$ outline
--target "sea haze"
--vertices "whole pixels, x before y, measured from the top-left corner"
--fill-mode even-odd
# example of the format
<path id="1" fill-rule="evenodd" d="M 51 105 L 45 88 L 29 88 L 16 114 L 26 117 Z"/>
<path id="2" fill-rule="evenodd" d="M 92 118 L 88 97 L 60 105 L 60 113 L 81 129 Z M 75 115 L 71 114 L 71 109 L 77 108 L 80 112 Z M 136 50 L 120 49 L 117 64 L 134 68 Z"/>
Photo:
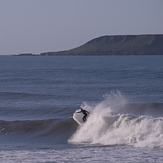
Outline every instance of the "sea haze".
<path id="1" fill-rule="evenodd" d="M 51 162 L 55 161 L 58 162 L 118 162 L 163 162 L 162 152 L 163 152 L 163 87 L 163 56 L 154 56 L 56 56 L 52 57 L 36 56 L 0 56 L 0 150 L 0 162 Z M 73 118 L 74 114 L 80 107 L 91 112 L 86 122 L 81 127 Z"/>

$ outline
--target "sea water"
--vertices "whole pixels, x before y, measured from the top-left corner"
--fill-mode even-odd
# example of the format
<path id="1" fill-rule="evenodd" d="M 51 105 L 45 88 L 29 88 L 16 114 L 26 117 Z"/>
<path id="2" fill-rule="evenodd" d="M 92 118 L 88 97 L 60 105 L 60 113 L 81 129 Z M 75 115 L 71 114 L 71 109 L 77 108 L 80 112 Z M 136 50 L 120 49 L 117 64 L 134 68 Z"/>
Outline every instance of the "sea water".
<path id="1" fill-rule="evenodd" d="M 18 56 L 0 56 L 0 162 L 73 162 L 135 162 L 163 162 L 163 99 L 163 56 L 54 56 L 56 57 L 26 56 L 22 57 Z M 72 116 L 76 110 L 80 109 L 80 107 L 91 112 L 87 120 L 83 125 L 79 125 L 74 121 Z"/>

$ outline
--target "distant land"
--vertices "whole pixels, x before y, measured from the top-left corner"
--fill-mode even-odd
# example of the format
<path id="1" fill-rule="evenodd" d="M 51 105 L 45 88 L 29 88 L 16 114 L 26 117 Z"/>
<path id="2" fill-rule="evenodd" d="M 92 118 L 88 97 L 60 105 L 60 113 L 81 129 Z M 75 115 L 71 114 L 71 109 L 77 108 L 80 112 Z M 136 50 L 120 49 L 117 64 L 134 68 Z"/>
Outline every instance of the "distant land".
<path id="1" fill-rule="evenodd" d="M 163 55 L 163 34 L 150 34 L 148 35 L 120 35 L 102 36 L 94 39 L 90 41 L 89 41 L 83 45 L 69 50 L 53 52 L 47 52 L 39 54 L 41 56 L 50 56 L 75 55 L 124 55 Z M 34 55 L 32 54 L 24 54 L 25 55 Z M 20 55 L 24 55 L 22 54 L 20 54 Z"/>

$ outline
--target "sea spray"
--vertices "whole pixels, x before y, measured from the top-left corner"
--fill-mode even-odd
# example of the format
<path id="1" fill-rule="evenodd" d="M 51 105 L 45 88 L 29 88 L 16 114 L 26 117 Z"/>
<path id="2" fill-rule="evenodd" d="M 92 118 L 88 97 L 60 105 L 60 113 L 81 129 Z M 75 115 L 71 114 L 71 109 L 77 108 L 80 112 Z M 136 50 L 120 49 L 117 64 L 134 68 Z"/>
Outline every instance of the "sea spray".
<path id="1" fill-rule="evenodd" d="M 81 106 L 83 109 L 88 110 L 92 110 L 90 115 L 89 116 L 89 117 L 85 124 L 81 126 L 79 126 L 79 128 L 69 141 L 69 142 L 82 143 L 94 143 L 103 135 L 105 135 L 105 133 L 108 129 L 116 121 L 118 117 L 114 112 L 117 112 L 122 106 L 126 104 L 125 99 L 120 93 L 121 92 L 111 92 L 111 94 L 108 94 L 104 95 L 104 99 L 102 102 L 95 104 L 93 104 L 89 105 L 88 103 L 84 102 Z M 114 110 L 111 108 L 115 108 Z"/>
<path id="2" fill-rule="evenodd" d="M 163 117 L 155 118 L 151 116 L 144 115 L 136 116 L 129 114 L 122 113 L 125 109 L 125 105 L 127 104 L 127 100 L 119 93 L 112 93 L 109 95 L 105 96 L 105 100 L 95 105 L 90 106 L 87 102 L 83 104 L 84 109 L 88 109 L 92 108 L 92 112 L 89 117 L 85 124 L 81 125 L 72 137 L 67 141 L 70 143 L 75 143 L 79 144 L 84 143 L 92 144 L 111 145 L 126 145 L 138 147 L 156 147 L 163 148 Z"/>

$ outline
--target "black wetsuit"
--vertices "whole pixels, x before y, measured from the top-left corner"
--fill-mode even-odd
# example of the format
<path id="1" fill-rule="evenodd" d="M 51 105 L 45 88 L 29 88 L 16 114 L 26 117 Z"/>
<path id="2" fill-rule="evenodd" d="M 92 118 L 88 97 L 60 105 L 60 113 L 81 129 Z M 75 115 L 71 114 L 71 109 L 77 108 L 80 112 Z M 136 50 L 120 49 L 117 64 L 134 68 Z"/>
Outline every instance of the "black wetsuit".
<path id="1" fill-rule="evenodd" d="M 84 114 L 83 118 L 82 118 L 85 123 L 86 119 L 86 118 L 89 113 L 88 111 L 81 109 L 82 110 L 76 113 L 83 113 Z"/>

